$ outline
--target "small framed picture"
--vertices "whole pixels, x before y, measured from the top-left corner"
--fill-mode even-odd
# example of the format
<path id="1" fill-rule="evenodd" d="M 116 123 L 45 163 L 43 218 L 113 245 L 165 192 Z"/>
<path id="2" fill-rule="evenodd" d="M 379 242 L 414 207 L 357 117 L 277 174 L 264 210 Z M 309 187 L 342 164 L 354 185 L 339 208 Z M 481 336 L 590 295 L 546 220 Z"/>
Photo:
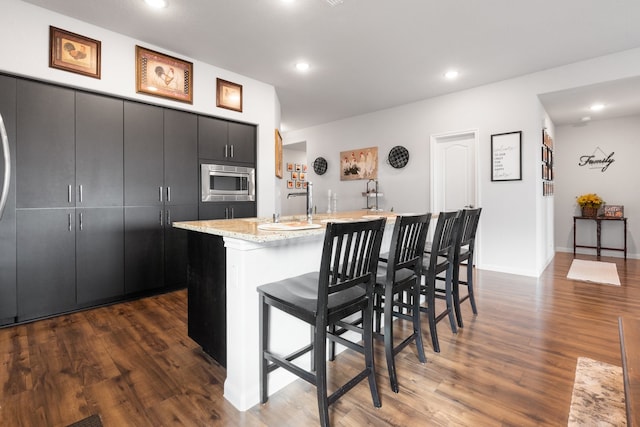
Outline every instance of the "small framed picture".
<path id="1" fill-rule="evenodd" d="M 306 180 L 306 173 L 302 172 L 300 172 L 299 175 L 299 179 L 302 181 Z"/>
<path id="2" fill-rule="evenodd" d="M 291 179 L 293 180 L 297 180 L 298 178 L 298 172 L 294 172 L 296 171 L 292 172 L 291 173 Z"/>
<path id="3" fill-rule="evenodd" d="M 289 180 L 287 182 L 287 189 L 292 189 L 294 188 L 294 184 L 293 181 Z"/>
<path id="4" fill-rule="evenodd" d="M 308 165 L 306 164 L 302 164 L 302 170 L 303 172 L 307 172 L 308 168 Z"/>
<path id="5" fill-rule="evenodd" d="M 101 78 L 101 42 L 93 39 L 50 26 L 50 44 L 49 67 L 55 68 L 99 79 Z"/>
<path id="6" fill-rule="evenodd" d="M 302 170 L 302 165 L 300 164 L 295 164 L 295 170 L 299 172 L 300 171 Z"/>
<path id="7" fill-rule="evenodd" d="M 294 164 L 292 163 L 287 163 L 286 167 L 288 172 L 292 172 L 294 169 Z"/>
<path id="8" fill-rule="evenodd" d="M 619 218 L 623 218 L 624 216 L 624 207 L 621 205 L 607 205 L 605 204 L 603 208 L 603 212 L 605 217 Z"/>
<path id="9" fill-rule="evenodd" d="M 216 101 L 216 106 L 227 109 L 242 112 L 243 110 L 243 102 L 242 85 L 241 85 L 217 78 Z"/>
<path id="10" fill-rule="evenodd" d="M 186 61 L 138 46 L 136 46 L 136 92 L 161 97 L 192 104 L 193 100 L 193 64 Z"/>
<path id="11" fill-rule="evenodd" d="M 295 188 L 297 189 L 301 189 L 302 187 L 302 182 L 298 180 L 298 181 L 295 182 Z"/>
<path id="12" fill-rule="evenodd" d="M 307 189 L 308 184 L 305 180 L 302 184 L 302 188 L 305 189 Z"/>

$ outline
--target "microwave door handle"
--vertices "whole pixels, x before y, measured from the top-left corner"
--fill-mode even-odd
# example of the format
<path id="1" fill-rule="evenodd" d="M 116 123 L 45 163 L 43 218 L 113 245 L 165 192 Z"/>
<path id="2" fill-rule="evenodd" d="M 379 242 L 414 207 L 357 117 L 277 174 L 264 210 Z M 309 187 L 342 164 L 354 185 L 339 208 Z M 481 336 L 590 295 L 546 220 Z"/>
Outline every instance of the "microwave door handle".
<path id="1" fill-rule="evenodd" d="M 2 188 L 2 191 L 0 195 L 0 220 L 1 220 L 5 209 L 8 197 L 10 183 L 11 171 L 10 150 L 9 143 L 7 134 L 3 119 L 0 113 L 0 136 L 2 144 L 3 157 L 4 161 L 4 176 Z"/>

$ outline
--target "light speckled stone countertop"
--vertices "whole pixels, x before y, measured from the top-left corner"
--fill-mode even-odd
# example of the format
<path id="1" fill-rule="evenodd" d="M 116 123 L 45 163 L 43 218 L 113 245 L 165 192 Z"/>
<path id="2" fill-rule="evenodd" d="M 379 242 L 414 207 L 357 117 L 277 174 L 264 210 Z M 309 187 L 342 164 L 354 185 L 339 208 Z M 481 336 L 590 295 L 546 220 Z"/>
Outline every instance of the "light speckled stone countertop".
<path id="1" fill-rule="evenodd" d="M 258 225 L 273 222 L 271 218 L 249 218 L 216 220 L 194 221 L 174 222 L 172 227 L 226 237 L 230 237 L 255 242 L 266 242 L 297 238 L 316 235 L 324 235 L 326 222 L 368 219 L 383 217 L 387 218 L 387 224 L 395 222 L 396 215 L 392 212 L 359 210 L 361 211 L 340 212 L 333 214 L 317 214 L 313 216 L 313 224 L 320 224 L 319 228 L 296 230 L 281 230 L 267 231 L 258 229 Z M 306 216 L 296 216 L 282 217 L 279 223 L 306 221 Z"/>

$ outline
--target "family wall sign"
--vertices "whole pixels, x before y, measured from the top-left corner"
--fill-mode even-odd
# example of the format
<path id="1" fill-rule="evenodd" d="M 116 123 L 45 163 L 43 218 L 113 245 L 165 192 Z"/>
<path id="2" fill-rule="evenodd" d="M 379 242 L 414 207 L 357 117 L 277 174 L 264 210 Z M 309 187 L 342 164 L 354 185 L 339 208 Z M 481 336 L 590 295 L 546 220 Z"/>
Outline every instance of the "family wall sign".
<path id="1" fill-rule="evenodd" d="M 580 156 L 578 166 L 582 166 L 591 169 L 599 169 L 604 173 L 608 168 L 615 160 L 613 157 L 614 155 L 614 151 L 607 155 L 600 147 L 596 147 L 592 155 L 584 155 Z"/>

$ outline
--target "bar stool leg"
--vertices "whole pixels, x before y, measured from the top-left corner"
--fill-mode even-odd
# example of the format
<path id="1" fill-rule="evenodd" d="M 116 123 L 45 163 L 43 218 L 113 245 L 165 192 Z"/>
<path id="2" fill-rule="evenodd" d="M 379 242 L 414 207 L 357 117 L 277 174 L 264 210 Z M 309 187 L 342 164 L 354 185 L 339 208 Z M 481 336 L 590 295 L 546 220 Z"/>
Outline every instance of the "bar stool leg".
<path id="1" fill-rule="evenodd" d="M 269 333 L 269 314 L 270 310 L 268 305 L 265 302 L 264 296 L 260 296 L 259 313 L 259 326 L 260 354 L 261 358 L 260 365 L 260 402 L 265 404 L 268 399 L 268 361 L 265 357 L 265 353 L 268 349 Z"/>

